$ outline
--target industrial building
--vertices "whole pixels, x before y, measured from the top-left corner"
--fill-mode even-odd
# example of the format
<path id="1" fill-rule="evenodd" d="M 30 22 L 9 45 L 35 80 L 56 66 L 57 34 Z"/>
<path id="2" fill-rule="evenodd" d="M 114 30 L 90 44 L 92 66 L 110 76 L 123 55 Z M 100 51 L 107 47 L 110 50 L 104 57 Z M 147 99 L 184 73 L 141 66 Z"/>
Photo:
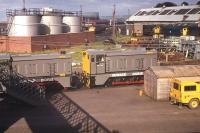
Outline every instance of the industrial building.
<path id="1" fill-rule="evenodd" d="M 148 69 L 144 72 L 144 90 L 147 96 L 148 96 L 155 100 L 169 100 L 169 95 L 171 84 L 170 85 L 170 80 L 174 78 L 187 77 L 200 77 L 200 66 L 198 65 L 181 65 L 177 66 L 154 66 Z"/>
<path id="2" fill-rule="evenodd" d="M 180 36 L 185 28 L 187 29 L 187 33 L 188 35 L 199 36 L 200 34 L 200 25 L 199 27 L 200 19 L 200 7 L 198 4 L 194 5 L 184 5 L 177 6 L 176 4 L 168 2 L 164 2 L 166 3 L 159 4 L 156 6 L 152 8 L 142 9 L 137 12 L 131 16 L 126 20 L 126 29 L 127 35 L 134 35 L 138 36 L 149 35 L 154 35 L 153 30 L 156 26 L 160 28 L 160 33 L 165 35 L 166 36 Z"/>
<path id="3" fill-rule="evenodd" d="M 71 11 L 67 11 L 59 10 L 51 8 L 32 8 L 28 9 L 14 10 L 11 9 L 7 10 L 6 14 L 8 18 L 7 31 L 7 35 L 1 36 L 0 43 L 0 52 L 31 52 L 44 50 L 49 49 L 55 49 L 67 47 L 73 44 L 79 44 L 85 42 L 86 38 L 89 42 L 93 42 L 95 37 L 93 32 L 87 32 L 82 31 L 81 24 L 81 12 L 77 11 L 73 12 Z"/>

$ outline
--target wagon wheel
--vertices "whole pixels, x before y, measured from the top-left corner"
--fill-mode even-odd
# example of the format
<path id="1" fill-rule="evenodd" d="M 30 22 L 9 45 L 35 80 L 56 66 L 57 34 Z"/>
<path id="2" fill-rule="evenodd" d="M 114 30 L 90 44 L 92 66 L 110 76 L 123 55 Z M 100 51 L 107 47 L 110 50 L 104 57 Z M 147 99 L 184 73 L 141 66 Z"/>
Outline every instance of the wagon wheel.
<path id="1" fill-rule="evenodd" d="M 188 106 L 189 106 L 190 109 L 194 109 L 198 108 L 199 104 L 199 100 L 197 99 L 191 99 Z"/>

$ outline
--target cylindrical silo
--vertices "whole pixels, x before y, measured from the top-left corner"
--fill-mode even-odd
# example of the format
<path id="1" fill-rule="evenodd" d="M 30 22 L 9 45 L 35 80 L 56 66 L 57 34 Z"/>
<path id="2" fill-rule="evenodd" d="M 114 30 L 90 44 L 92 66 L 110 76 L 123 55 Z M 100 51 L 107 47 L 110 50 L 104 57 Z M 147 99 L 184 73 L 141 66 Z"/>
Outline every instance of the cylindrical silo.
<path id="1" fill-rule="evenodd" d="M 9 18 L 8 31 L 8 35 L 11 36 L 34 36 L 39 35 L 39 29 L 40 25 L 41 17 L 37 15 L 21 15 L 17 16 L 12 16 Z"/>
<path id="2" fill-rule="evenodd" d="M 67 25 L 69 29 L 69 32 L 72 33 L 79 33 L 81 29 L 81 24 L 80 19 L 81 21 L 80 16 L 64 16 L 63 19 L 63 23 Z"/>
<path id="3" fill-rule="evenodd" d="M 42 16 L 41 23 L 41 24 L 46 25 L 46 28 L 44 29 L 46 34 L 59 34 L 63 33 L 62 24 L 62 16 L 58 15 L 44 15 L 46 16 Z"/>

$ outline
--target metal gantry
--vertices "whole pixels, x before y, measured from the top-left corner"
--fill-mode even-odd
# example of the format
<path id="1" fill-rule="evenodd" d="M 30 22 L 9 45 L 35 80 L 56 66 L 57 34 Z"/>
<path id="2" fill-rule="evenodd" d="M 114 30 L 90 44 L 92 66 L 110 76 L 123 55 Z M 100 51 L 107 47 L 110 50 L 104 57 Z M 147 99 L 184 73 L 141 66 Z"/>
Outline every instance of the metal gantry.
<path id="1" fill-rule="evenodd" d="M 46 103 L 45 93 L 45 89 L 37 84 L 30 81 L 30 80 L 23 76 L 13 71 L 12 70 L 10 67 L 9 62 L 2 62 L 4 63 L 0 63 L 0 81 L 2 84 L 2 85 L 6 87 L 6 93 L 24 102 L 35 106 L 42 105 Z"/>

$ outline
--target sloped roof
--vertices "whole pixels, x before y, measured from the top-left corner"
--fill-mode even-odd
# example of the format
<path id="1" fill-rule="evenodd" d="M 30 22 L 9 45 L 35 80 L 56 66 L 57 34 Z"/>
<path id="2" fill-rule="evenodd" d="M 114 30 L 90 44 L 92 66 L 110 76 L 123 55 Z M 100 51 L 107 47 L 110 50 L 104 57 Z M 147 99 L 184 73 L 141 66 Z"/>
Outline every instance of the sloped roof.
<path id="1" fill-rule="evenodd" d="M 153 72 L 157 77 L 158 78 L 167 78 L 182 77 L 191 77 L 200 76 L 200 65 L 180 65 L 176 66 L 154 66 L 148 69 L 149 70 Z"/>
<path id="2" fill-rule="evenodd" d="M 178 6 L 168 7 L 150 8 L 142 9 L 137 12 L 131 16 L 125 21 L 130 22 L 196 22 L 199 20 L 200 12 L 200 7 L 197 5 L 190 5 L 186 6 Z M 191 13 L 194 12 L 191 10 L 196 10 L 195 13 Z M 184 11 L 185 10 L 187 11 Z"/>

